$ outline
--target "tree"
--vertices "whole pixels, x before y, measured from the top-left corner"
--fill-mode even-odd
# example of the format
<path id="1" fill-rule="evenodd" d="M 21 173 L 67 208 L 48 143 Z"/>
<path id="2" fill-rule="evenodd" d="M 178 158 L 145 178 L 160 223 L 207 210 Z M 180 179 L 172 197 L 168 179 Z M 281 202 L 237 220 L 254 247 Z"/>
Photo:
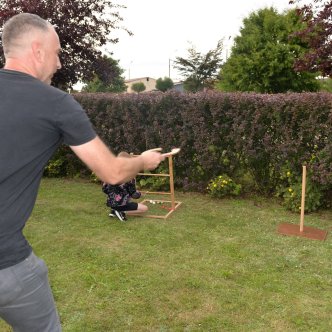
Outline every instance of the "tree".
<path id="1" fill-rule="evenodd" d="M 104 55 L 99 61 L 94 73 L 94 78 L 90 81 L 83 87 L 82 91 L 87 92 L 114 92 L 116 93 L 126 91 L 127 88 L 125 83 L 125 79 L 121 76 L 125 71 L 118 66 L 119 61 L 113 59 Z"/>
<path id="2" fill-rule="evenodd" d="M 240 35 L 235 38 L 235 43 L 232 49 L 231 55 L 223 66 L 220 72 L 220 80 L 217 84 L 218 88 L 224 91 L 251 91 L 261 93 L 281 93 L 291 91 L 295 92 L 310 91 L 317 91 L 319 86 L 314 74 L 306 72 L 300 73 L 294 70 L 295 59 L 307 50 L 306 45 L 296 37 L 290 38 L 291 34 L 303 27 L 303 24 L 293 9 L 280 15 L 273 7 L 259 10 L 250 14 L 249 17 L 244 19 Z"/>
<path id="3" fill-rule="evenodd" d="M 156 84 L 156 89 L 161 91 L 164 92 L 168 90 L 173 88 L 174 84 L 170 77 L 164 77 L 164 79 L 161 78 L 157 79 Z"/>
<path id="4" fill-rule="evenodd" d="M 193 45 L 188 50 L 188 58 L 177 57 L 174 61 L 174 66 L 186 79 L 184 85 L 185 90 L 195 92 L 199 91 L 205 88 L 209 88 L 213 87 L 214 80 L 216 79 L 222 62 L 221 54 L 223 49 L 223 43 L 221 39 L 217 44 L 216 49 L 210 50 L 205 54 L 199 53 Z"/>
<path id="5" fill-rule="evenodd" d="M 146 86 L 143 84 L 145 83 L 139 82 L 132 84 L 131 89 L 135 92 L 139 93 L 144 91 L 146 90 Z"/>
<path id="6" fill-rule="evenodd" d="M 79 81 L 88 81 L 93 79 L 95 70 L 101 60 L 102 55 L 100 48 L 108 42 L 117 43 L 118 39 L 110 39 L 110 32 L 119 28 L 126 31 L 131 35 L 133 33 L 118 25 L 122 20 L 118 12 L 118 8 L 125 8 L 125 6 L 114 4 L 112 0 L 74 0 L 68 1 L 46 0 L 2 0 L 0 3 L 0 34 L 2 31 L 2 26 L 8 19 L 16 14 L 23 12 L 27 12 L 36 14 L 47 20 L 54 25 L 59 36 L 62 48 L 61 60 L 62 64 L 62 68 L 55 75 L 53 79 L 53 85 L 63 88 L 69 88 Z M 3 65 L 4 59 L 0 57 L 0 65 Z M 0 52 L 2 55 L 2 46 L 0 41 Z"/>
<path id="7" fill-rule="evenodd" d="M 327 77 L 332 77 L 332 43 L 331 39 L 332 29 L 332 1 L 315 0 L 314 3 L 309 3 L 296 11 L 302 21 L 306 23 L 305 27 L 294 34 L 308 44 L 310 48 L 307 52 L 297 59 L 295 65 L 295 69 L 301 71 L 308 70 L 312 72 L 320 72 L 321 75 Z M 302 0 L 290 1 L 290 4 L 298 3 Z"/>

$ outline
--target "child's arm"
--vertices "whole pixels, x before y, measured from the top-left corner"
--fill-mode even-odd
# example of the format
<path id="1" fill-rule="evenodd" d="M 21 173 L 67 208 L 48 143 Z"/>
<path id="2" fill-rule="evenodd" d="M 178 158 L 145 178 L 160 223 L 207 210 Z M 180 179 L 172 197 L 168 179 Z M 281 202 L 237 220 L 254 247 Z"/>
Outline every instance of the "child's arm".
<path id="1" fill-rule="evenodd" d="M 136 191 L 130 196 L 134 199 L 139 199 L 141 196 L 141 192 L 137 191 Z"/>
<path id="2" fill-rule="evenodd" d="M 103 191 L 107 196 L 107 205 L 110 207 L 116 207 L 120 206 L 125 205 L 128 199 L 129 195 L 127 190 L 124 190 L 123 185 L 116 185 L 106 184 L 104 185 L 103 186 Z"/>
<path id="3" fill-rule="evenodd" d="M 104 182 L 102 187 L 102 191 L 106 194 L 110 193 L 109 192 L 109 185 L 108 184 Z"/>
<path id="4" fill-rule="evenodd" d="M 137 180 L 133 179 L 127 183 L 127 189 L 129 193 L 130 197 L 135 198 L 133 199 L 137 199 L 141 197 L 141 193 L 140 192 L 136 190 L 136 181 Z"/>

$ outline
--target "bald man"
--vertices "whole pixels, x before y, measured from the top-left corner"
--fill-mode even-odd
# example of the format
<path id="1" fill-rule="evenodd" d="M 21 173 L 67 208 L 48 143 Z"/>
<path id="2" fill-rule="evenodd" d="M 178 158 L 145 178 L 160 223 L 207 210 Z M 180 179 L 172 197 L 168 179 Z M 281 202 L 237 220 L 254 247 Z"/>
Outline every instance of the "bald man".
<path id="1" fill-rule="evenodd" d="M 136 158 L 126 158 L 116 157 L 106 146 L 96 134 L 84 110 L 69 94 L 50 86 L 52 76 L 61 66 L 59 55 L 61 48 L 58 36 L 52 25 L 36 15 L 24 13 L 11 17 L 3 27 L 2 41 L 5 58 L 5 66 L 0 71 L 0 131 L 1 135 L 0 146 L 0 316 L 13 327 L 15 332 L 59 332 L 61 328 L 52 293 L 48 281 L 47 268 L 43 260 L 36 256 L 22 232 L 34 206 L 44 167 L 60 144 L 67 144 L 84 163 L 104 182 L 114 184 L 126 182 L 144 169 L 149 170 L 156 168 L 165 156 L 155 151 L 146 151 Z"/>

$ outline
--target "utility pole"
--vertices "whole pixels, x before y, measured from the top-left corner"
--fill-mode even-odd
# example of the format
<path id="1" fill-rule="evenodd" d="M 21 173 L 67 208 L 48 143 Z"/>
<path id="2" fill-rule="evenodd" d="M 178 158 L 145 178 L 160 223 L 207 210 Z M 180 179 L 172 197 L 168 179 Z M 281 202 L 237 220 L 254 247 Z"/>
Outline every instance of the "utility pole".
<path id="1" fill-rule="evenodd" d="M 168 77 L 171 78 L 171 62 L 173 61 L 174 63 L 174 60 L 170 58 L 169 59 L 168 67 L 169 67 Z M 177 49 L 172 52 L 173 56 L 175 56 L 175 54 L 178 50 Z"/>
<path id="2" fill-rule="evenodd" d="M 133 62 L 132 60 L 129 65 L 128 72 L 128 80 L 130 80 L 130 69 L 131 65 Z"/>

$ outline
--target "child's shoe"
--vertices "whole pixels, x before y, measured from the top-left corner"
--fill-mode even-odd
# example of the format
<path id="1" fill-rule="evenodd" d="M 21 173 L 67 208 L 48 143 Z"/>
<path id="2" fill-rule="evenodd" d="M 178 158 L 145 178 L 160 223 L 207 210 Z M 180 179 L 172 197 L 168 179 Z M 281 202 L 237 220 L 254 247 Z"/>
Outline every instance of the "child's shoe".
<path id="1" fill-rule="evenodd" d="M 116 217 L 115 210 L 112 209 L 110 213 L 109 212 L 109 217 Z"/>
<path id="2" fill-rule="evenodd" d="M 115 215 L 117 216 L 120 221 L 124 221 L 128 220 L 126 218 L 126 214 L 124 212 L 120 211 L 114 210 Z"/>

